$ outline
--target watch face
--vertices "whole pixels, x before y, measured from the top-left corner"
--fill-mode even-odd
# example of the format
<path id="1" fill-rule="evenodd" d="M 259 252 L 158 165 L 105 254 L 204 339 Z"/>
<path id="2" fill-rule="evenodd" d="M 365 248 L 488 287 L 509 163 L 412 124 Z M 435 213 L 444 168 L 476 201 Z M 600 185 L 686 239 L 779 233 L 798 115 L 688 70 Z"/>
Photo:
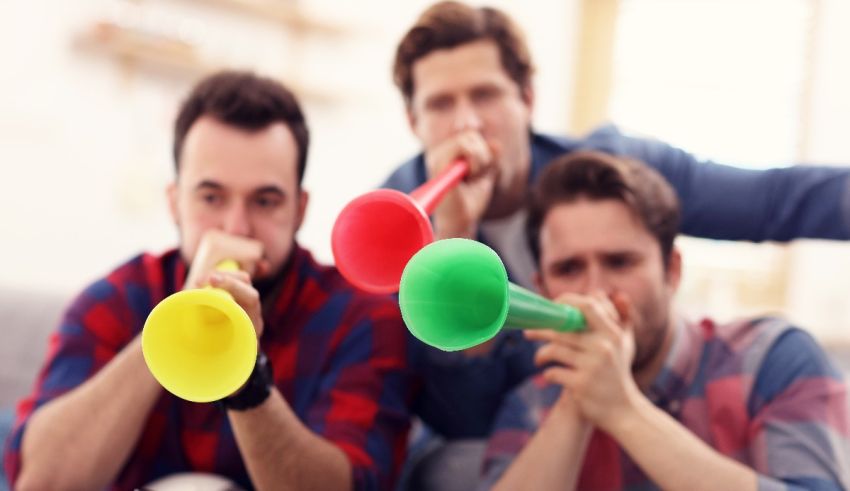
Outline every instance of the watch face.
<path id="1" fill-rule="evenodd" d="M 270 389 L 274 384 L 274 380 L 272 367 L 269 359 L 261 350 L 258 354 L 257 364 L 257 368 L 258 374 L 262 376 L 261 378 L 265 385 Z"/>

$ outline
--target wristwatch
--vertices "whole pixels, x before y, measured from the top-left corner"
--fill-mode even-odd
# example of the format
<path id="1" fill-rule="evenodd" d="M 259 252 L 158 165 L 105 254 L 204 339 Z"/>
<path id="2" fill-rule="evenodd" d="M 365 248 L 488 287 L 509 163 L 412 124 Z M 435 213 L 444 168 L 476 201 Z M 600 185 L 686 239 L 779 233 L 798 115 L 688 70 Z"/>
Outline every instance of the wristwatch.
<path id="1" fill-rule="evenodd" d="M 273 374 L 271 364 L 267 356 L 259 350 L 254 369 L 243 387 L 236 393 L 230 396 L 221 399 L 220 403 L 226 410 L 242 411 L 256 407 L 263 403 L 269 396 L 274 385 Z"/>

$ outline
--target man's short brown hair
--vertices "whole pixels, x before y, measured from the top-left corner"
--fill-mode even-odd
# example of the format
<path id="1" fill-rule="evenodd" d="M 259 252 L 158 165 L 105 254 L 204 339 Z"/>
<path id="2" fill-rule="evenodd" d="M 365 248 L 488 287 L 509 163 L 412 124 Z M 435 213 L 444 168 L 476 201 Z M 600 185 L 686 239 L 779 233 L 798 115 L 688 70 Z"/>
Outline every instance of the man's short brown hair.
<path id="1" fill-rule="evenodd" d="M 680 213 L 679 201 L 673 189 L 659 173 L 641 162 L 594 151 L 580 151 L 566 154 L 553 160 L 539 176 L 532 191 L 531 201 L 526 229 L 528 242 L 537 263 L 540 259 L 540 230 L 547 214 L 551 209 L 559 205 L 585 199 L 593 201 L 614 200 L 622 202 L 659 243 L 664 264 L 668 265 L 675 238 L 679 231 Z"/>
<path id="2" fill-rule="evenodd" d="M 476 41 L 487 40 L 493 41 L 498 48 L 502 65 L 509 77 L 523 90 L 529 87 L 533 70 L 531 58 L 523 33 L 507 14 L 497 9 L 489 7 L 472 7 L 459 2 L 446 1 L 435 4 L 422 13 L 412 28 L 406 33 L 397 47 L 393 70 L 394 81 L 402 93 L 406 103 L 410 104 L 414 93 L 413 66 L 418 60 L 437 50 L 453 48 Z"/>
<path id="3" fill-rule="evenodd" d="M 197 84 L 179 109 L 174 128 L 173 149 L 175 169 L 179 171 L 180 158 L 185 137 L 194 123 L 203 116 L 211 116 L 222 123 L 242 129 L 252 131 L 260 130 L 276 122 L 284 122 L 293 134 L 298 149 L 297 164 L 299 184 L 303 181 L 306 165 L 309 140 L 309 133 L 303 113 L 295 96 L 282 84 L 269 78 L 261 77 L 249 72 L 237 71 L 221 71 L 204 79 Z"/>

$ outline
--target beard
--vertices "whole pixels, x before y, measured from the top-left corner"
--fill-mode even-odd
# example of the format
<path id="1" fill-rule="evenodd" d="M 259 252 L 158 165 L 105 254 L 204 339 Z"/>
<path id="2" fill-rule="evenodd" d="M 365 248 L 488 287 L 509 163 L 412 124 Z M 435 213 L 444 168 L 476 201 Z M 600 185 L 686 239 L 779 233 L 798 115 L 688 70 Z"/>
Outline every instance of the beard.
<path id="1" fill-rule="evenodd" d="M 634 359 L 631 367 L 633 374 L 644 369 L 652 362 L 662 349 L 669 329 L 669 314 L 665 314 L 653 317 L 660 317 L 646 324 L 641 328 L 635 330 L 635 336 L 636 350 Z"/>

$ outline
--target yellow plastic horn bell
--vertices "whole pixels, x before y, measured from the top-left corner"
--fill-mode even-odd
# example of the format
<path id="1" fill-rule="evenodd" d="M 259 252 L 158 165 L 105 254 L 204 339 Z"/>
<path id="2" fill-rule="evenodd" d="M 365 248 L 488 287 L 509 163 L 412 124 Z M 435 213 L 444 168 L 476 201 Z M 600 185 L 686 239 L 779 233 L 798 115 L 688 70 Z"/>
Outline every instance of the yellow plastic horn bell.
<path id="1" fill-rule="evenodd" d="M 155 378 L 166 390 L 183 399 L 195 402 L 211 402 L 230 395 L 242 386 L 251 374 L 257 358 L 257 339 L 254 327 L 247 313 L 235 302 L 230 294 L 222 289 L 206 287 L 177 292 L 162 300 L 150 313 L 145 323 L 142 334 L 142 346 L 144 358 L 148 367 Z M 222 271 L 236 271 L 240 268 L 235 261 L 227 260 L 220 263 L 215 269 Z"/>

